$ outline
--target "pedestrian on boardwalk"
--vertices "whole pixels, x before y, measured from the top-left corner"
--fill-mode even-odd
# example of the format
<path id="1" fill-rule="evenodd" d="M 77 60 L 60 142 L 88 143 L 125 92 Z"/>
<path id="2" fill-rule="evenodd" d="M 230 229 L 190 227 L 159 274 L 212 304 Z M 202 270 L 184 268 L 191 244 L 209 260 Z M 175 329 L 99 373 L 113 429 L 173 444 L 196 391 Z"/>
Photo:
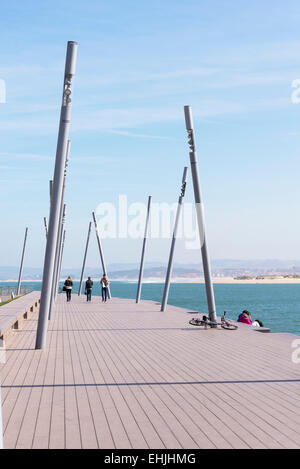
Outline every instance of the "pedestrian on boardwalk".
<path id="1" fill-rule="evenodd" d="M 106 274 L 104 274 L 100 281 L 100 282 L 102 289 L 102 302 L 106 302 L 108 297 L 108 294 L 109 280 Z"/>
<path id="2" fill-rule="evenodd" d="M 93 280 L 92 282 L 91 277 L 88 277 L 88 281 L 87 279 L 85 286 L 85 291 L 87 298 L 88 303 L 90 301 L 91 301 L 92 294 Z"/>
<path id="3" fill-rule="evenodd" d="M 73 286 L 73 282 L 70 276 L 66 279 L 66 280 L 64 284 L 64 290 L 66 291 L 67 301 L 68 302 L 72 301 L 71 300 L 71 295 Z"/>

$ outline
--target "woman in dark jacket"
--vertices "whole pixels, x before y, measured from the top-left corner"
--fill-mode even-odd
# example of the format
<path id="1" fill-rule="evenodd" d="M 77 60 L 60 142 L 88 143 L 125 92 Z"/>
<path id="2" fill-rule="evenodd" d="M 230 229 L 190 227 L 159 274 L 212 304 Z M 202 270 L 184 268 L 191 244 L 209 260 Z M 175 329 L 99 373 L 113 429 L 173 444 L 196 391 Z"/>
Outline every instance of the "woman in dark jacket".
<path id="1" fill-rule="evenodd" d="M 91 277 L 88 277 L 88 281 L 87 279 L 85 286 L 85 291 L 87 298 L 88 303 L 90 301 L 91 301 L 92 292 L 93 284 L 93 280 L 92 282 Z"/>
<path id="2" fill-rule="evenodd" d="M 71 277 L 69 276 L 65 282 L 64 284 L 66 292 L 67 300 L 67 302 L 70 302 L 71 300 L 71 296 L 73 285 L 73 283 Z"/>

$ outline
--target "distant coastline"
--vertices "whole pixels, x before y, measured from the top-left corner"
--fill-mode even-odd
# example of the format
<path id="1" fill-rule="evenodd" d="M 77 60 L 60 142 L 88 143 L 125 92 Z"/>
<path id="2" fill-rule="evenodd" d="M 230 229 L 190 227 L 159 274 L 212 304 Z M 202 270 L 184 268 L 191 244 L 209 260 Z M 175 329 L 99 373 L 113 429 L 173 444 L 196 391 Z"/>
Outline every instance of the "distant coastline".
<path id="1" fill-rule="evenodd" d="M 211 272 L 214 284 L 300 284 L 300 260 L 252 260 L 216 259 L 211 261 Z M 199 264 L 174 264 L 172 272 L 172 282 L 187 284 L 204 283 L 204 278 L 202 265 L 199 258 Z M 107 269 L 108 274 L 111 281 L 125 282 L 129 284 L 137 282 L 140 266 L 139 262 L 132 263 L 122 263 L 108 264 Z M 160 262 L 146 262 L 144 272 L 144 283 L 164 283 L 167 270 L 167 264 Z M 41 282 L 43 273 L 42 267 L 35 267 L 25 266 L 22 275 L 24 284 Z M 17 281 L 19 273 L 19 267 L 15 266 L 0 266 L 0 282 L 11 283 Z M 61 272 L 61 281 L 70 275 L 77 283 L 81 275 L 81 269 L 74 267 L 64 267 Z M 90 276 L 97 281 L 103 271 L 98 267 L 86 266 L 85 274 Z"/>
<path id="2" fill-rule="evenodd" d="M 269 277 L 261 278 L 249 278 L 239 279 L 231 277 L 213 277 L 213 283 L 216 284 L 238 284 L 236 285 L 255 284 L 300 284 L 300 277 L 290 278 L 291 277 L 277 276 L 279 277 L 267 278 Z M 196 284 L 194 283 L 204 284 L 204 278 L 186 277 L 172 277 L 172 283 L 179 283 Z M 143 283 L 164 283 L 165 279 L 161 277 L 147 277 L 143 279 Z M 115 282 L 136 283 L 138 279 L 119 277 L 121 278 L 112 278 L 111 281 Z M 21 281 L 24 283 L 39 283 L 43 280 L 30 280 L 26 279 Z M 0 283 L 15 283 L 18 281 L 15 279 L 10 279 L 6 280 L 0 280 Z M 80 278 L 73 278 L 73 281 L 79 282 Z M 101 279 L 94 277 L 94 281 L 98 281 Z M 59 280 L 62 282 L 64 279 Z"/>
<path id="3" fill-rule="evenodd" d="M 241 284 L 239 285 L 247 284 L 300 284 L 300 278 L 288 278 L 280 277 L 271 279 L 267 278 L 261 279 L 238 279 L 231 277 L 213 277 L 213 284 Z M 204 284 L 204 278 L 193 278 L 175 277 L 172 279 L 172 283 L 187 283 L 192 284 L 197 283 Z M 142 281 L 145 283 L 164 283 L 165 279 L 161 278 L 146 278 Z M 113 279 L 113 281 L 118 281 L 133 282 L 133 280 L 128 280 L 120 278 L 121 279 Z"/>

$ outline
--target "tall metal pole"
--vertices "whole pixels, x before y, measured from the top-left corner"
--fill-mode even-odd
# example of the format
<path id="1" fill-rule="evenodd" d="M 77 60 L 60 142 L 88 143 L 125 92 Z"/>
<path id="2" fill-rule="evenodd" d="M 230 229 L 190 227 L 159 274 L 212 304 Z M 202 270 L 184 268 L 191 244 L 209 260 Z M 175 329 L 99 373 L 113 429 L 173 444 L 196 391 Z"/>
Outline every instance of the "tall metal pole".
<path id="1" fill-rule="evenodd" d="M 91 223 L 90 221 L 89 226 L 87 239 L 86 246 L 84 256 L 83 264 L 82 269 L 80 281 L 78 293 L 78 296 L 80 296 L 81 292 L 82 285 L 84 273 L 85 268 L 86 260 L 88 249 L 90 237 L 92 221 Z"/>
<path id="2" fill-rule="evenodd" d="M 215 301 L 211 272 L 210 261 L 206 237 L 205 225 L 204 208 L 202 200 L 201 190 L 198 166 L 198 161 L 195 142 L 193 119 L 192 114 L 192 110 L 190 106 L 185 106 L 184 108 L 186 127 L 188 134 L 188 143 L 190 147 L 190 160 L 193 183 L 196 209 L 198 226 L 201 245 L 201 249 L 206 292 L 209 316 L 211 321 L 216 322 L 217 320 Z"/>
<path id="3" fill-rule="evenodd" d="M 19 296 L 20 292 L 21 284 L 21 279 L 22 275 L 24 258 L 26 246 L 28 230 L 28 228 L 26 228 L 25 233 L 23 248 L 22 253 L 21 263 L 19 272 L 18 283 L 17 287 L 16 296 Z"/>
<path id="4" fill-rule="evenodd" d="M 145 251 L 146 247 L 148 232 L 148 228 L 150 216 L 151 204 L 152 200 L 152 196 L 148 196 L 148 204 L 146 220 L 145 231 L 143 245 L 141 259 L 138 284 L 136 299 L 136 303 L 139 303 L 141 295 L 141 291 L 143 278 L 144 266 Z"/>
<path id="5" fill-rule="evenodd" d="M 48 326 L 48 317 L 51 297 L 57 235 L 59 226 L 60 206 L 64 175 L 67 144 L 70 124 L 71 110 L 70 100 L 72 78 L 75 73 L 77 51 L 78 43 L 71 41 L 68 43 L 64 78 L 63 93 L 58 140 L 53 185 L 53 189 L 50 212 L 47 242 L 44 265 L 40 307 L 36 343 L 36 349 L 44 349 L 46 345 L 47 332 Z"/>
<path id="6" fill-rule="evenodd" d="M 102 249 L 101 242 L 98 229 L 96 217 L 94 212 L 92 212 L 93 219 L 94 221 L 96 236 L 99 250 L 102 267 L 103 273 L 103 275 L 107 275 L 106 267 L 104 259 L 103 251 Z M 110 287 L 108 285 L 108 298 L 111 299 Z"/>
<path id="7" fill-rule="evenodd" d="M 179 197 L 177 210 L 172 240 L 169 258 L 166 277 L 164 290 L 161 308 L 161 311 L 165 311 L 168 300 L 169 291 L 170 285 L 171 273 L 172 275 L 173 262 L 175 247 L 177 236 L 178 228 L 181 212 L 183 201 L 185 195 L 187 176 L 188 169 L 189 168 L 185 167 L 183 173 L 181 189 L 181 192 Z"/>

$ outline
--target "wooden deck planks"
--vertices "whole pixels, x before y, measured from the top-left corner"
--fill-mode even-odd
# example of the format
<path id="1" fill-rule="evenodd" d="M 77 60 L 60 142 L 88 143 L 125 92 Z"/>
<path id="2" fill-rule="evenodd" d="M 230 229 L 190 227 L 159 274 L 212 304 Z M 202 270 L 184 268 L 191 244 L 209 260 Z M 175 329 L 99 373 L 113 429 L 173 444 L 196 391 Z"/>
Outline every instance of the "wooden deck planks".
<path id="1" fill-rule="evenodd" d="M 295 337 L 287 334 L 260 334 L 242 326 L 238 331 L 209 330 L 203 331 L 188 325 L 191 314 L 179 308 L 169 307 L 167 313 L 161 313 L 157 304 L 145 301 L 136 306 L 133 300 L 114 299 L 103 306 L 97 297 L 87 304 L 85 298 L 73 296 L 71 303 L 66 303 L 64 296 L 60 295 L 49 327 L 47 349 L 43 351 L 34 351 L 37 315 L 25 322 L 24 329 L 17 332 L 7 351 L 7 362 L 1 370 L 4 428 L 4 443 L 6 448 L 164 448 L 300 448 L 300 378 L 299 367 L 291 362 L 291 344 Z"/>

